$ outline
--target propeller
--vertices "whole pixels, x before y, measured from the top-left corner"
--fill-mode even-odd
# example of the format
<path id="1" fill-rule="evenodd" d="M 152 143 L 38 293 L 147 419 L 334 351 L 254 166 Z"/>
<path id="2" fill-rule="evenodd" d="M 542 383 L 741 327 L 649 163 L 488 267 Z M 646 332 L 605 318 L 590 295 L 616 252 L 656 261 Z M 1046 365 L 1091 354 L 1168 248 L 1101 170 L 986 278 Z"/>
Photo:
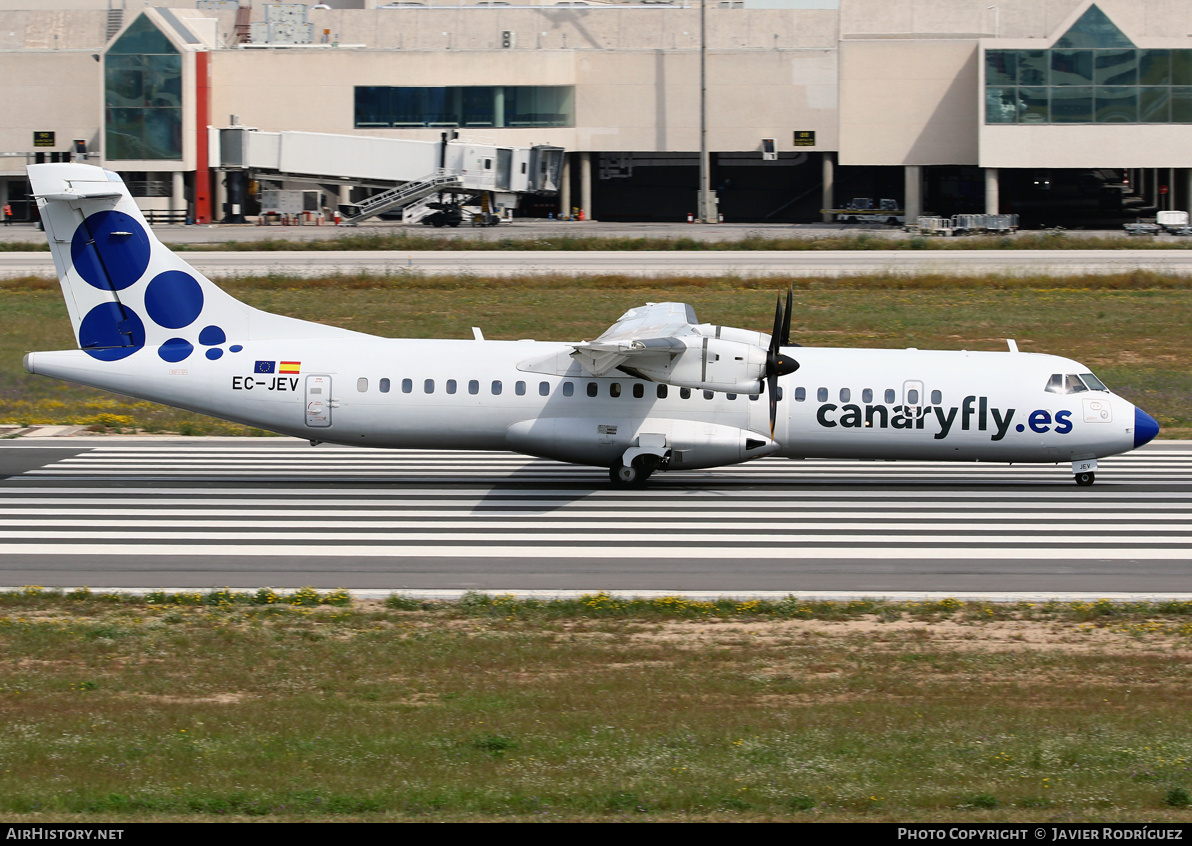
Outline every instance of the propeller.
<path id="1" fill-rule="evenodd" d="M 798 362 L 780 352 L 780 347 L 790 345 L 790 330 L 793 301 L 793 286 L 788 292 L 784 310 L 781 296 L 777 301 L 773 333 L 767 353 L 766 368 L 766 384 L 768 396 L 771 438 L 774 438 L 777 410 L 777 377 L 795 372 L 800 366 Z"/>

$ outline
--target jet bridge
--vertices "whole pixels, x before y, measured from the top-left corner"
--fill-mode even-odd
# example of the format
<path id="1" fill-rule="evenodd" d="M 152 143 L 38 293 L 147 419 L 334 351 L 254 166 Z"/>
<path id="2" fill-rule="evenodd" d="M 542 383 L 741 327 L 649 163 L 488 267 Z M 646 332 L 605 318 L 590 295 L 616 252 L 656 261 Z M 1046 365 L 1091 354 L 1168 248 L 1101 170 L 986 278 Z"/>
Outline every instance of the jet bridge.
<path id="1" fill-rule="evenodd" d="M 245 174 L 256 180 L 360 186 L 383 189 L 380 193 L 347 210 L 346 223 L 355 223 L 384 212 L 397 210 L 437 193 L 441 200 L 428 206 L 458 208 L 475 203 L 487 210 L 503 205 L 511 208 L 522 194 L 553 194 L 558 193 L 564 150 L 556 146 L 509 147 L 444 137 L 439 142 L 290 131 L 264 132 L 243 126 L 211 128 L 211 168 L 227 172 Z"/>

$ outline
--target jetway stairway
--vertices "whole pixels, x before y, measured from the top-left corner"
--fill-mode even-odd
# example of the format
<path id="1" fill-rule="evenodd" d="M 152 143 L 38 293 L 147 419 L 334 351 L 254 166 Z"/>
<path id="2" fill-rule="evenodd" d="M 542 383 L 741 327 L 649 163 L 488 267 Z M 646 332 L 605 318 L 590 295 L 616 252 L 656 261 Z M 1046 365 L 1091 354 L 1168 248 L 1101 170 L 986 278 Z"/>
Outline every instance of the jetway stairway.
<path id="1" fill-rule="evenodd" d="M 430 195 L 449 189 L 462 187 L 462 182 L 457 174 L 440 170 L 435 173 L 420 179 L 407 182 L 397 187 L 373 196 L 361 203 L 353 206 L 355 212 L 341 221 L 345 225 L 353 225 L 365 219 L 407 206 Z"/>

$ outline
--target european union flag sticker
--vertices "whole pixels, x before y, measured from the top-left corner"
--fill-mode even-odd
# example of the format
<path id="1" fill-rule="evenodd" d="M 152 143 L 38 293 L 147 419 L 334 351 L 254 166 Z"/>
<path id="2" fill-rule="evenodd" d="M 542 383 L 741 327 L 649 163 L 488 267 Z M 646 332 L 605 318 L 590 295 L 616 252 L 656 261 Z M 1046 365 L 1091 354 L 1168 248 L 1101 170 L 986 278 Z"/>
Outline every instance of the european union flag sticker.
<path id="1" fill-rule="evenodd" d="M 276 361 L 267 361 L 257 360 L 255 363 L 255 367 L 254 372 L 257 374 L 274 374 Z"/>

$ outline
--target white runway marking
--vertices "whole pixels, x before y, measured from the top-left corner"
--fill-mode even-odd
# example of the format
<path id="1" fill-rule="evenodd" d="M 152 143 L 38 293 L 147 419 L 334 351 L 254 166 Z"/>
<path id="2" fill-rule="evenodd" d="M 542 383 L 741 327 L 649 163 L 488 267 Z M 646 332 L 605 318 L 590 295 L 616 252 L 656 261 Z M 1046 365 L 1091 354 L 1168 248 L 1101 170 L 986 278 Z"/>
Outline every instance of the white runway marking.
<path id="1" fill-rule="evenodd" d="M 1192 449 L 1153 449 L 1101 461 L 1094 488 L 1077 488 L 1066 466 L 766 460 L 736 467 L 655 476 L 657 483 L 642 491 L 611 489 L 604 471 L 500 454 L 371 451 L 327 446 L 308 450 L 294 445 L 204 446 L 191 451 L 140 445 L 96 448 L 14 477 L 0 491 L 0 550 L 12 555 L 201 556 L 379 558 L 669 559 L 834 559 L 1192 561 Z"/>

